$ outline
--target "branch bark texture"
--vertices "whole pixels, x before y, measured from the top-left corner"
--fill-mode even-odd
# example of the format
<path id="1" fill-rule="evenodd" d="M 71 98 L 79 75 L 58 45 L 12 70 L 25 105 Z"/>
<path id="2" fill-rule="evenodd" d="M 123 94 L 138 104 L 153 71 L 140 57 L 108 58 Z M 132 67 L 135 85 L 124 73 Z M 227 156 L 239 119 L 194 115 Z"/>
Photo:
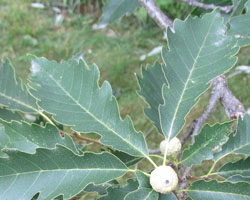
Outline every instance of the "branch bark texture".
<path id="1" fill-rule="evenodd" d="M 166 31 L 166 28 L 169 26 L 172 30 L 172 20 L 167 17 L 160 9 L 153 0 L 138 0 L 140 3 L 145 9 L 150 16 L 158 25 L 163 31 Z"/>
<path id="2" fill-rule="evenodd" d="M 218 8 L 222 11 L 226 13 L 228 13 L 232 10 L 233 6 L 234 5 L 226 6 L 218 6 L 214 4 L 205 4 L 201 2 L 194 0 L 181 0 L 179 1 L 184 2 L 190 5 L 190 6 L 194 6 L 203 8 L 207 10 L 209 9 L 213 9 Z"/>

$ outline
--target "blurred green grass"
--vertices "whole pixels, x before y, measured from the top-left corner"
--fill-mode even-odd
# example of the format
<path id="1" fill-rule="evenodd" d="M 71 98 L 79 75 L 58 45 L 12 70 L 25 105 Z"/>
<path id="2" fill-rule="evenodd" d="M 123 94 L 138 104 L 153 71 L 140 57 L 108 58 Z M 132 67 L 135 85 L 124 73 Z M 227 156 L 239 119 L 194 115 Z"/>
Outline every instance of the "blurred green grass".
<path id="1" fill-rule="evenodd" d="M 54 24 L 55 18 L 55 14 L 51 8 L 41 9 L 30 7 L 31 0 L 20 0 L 16 1 L 4 0 L 0 0 L 0 59 L 9 58 L 16 69 L 17 76 L 22 78 L 25 82 L 29 73 L 30 61 L 27 56 L 28 53 L 59 61 L 63 59 L 66 60 L 80 53 L 84 52 L 85 59 L 88 64 L 96 63 L 99 67 L 101 72 L 101 81 L 108 80 L 114 89 L 120 89 L 121 96 L 119 97 L 118 101 L 122 117 L 128 114 L 131 116 L 137 130 L 142 130 L 144 133 L 152 127 L 152 123 L 143 115 L 143 109 L 146 105 L 136 92 L 139 88 L 137 84 L 135 73 L 140 74 L 141 66 L 146 66 L 147 63 L 152 64 L 157 60 L 161 62 L 160 55 L 149 57 L 144 61 L 140 61 L 140 56 L 147 53 L 157 46 L 167 44 L 160 29 L 151 23 L 142 23 L 136 16 L 131 16 L 109 26 L 105 29 L 99 30 L 93 30 L 91 25 L 98 23 L 96 15 L 92 13 L 84 16 L 77 14 L 67 14 L 61 26 L 56 28 Z M 246 108 L 250 108 L 250 75 L 242 73 L 228 80 L 229 87 L 236 96 L 242 101 Z M 202 95 L 199 102 L 192 110 L 187 119 L 187 125 L 194 119 L 200 116 L 207 104 L 210 95 L 209 91 Z M 222 122 L 228 120 L 221 105 L 217 104 L 216 108 L 208 120 L 209 123 Z M 237 65 L 250 65 L 250 48 L 243 48 L 239 54 L 239 59 Z M 162 138 L 155 130 L 147 137 L 149 148 L 157 148 Z M 147 166 L 142 163 L 142 167 Z"/>
<path id="2" fill-rule="evenodd" d="M 144 61 L 140 61 L 140 56 L 147 53 L 157 46 L 167 44 L 160 29 L 151 23 L 142 25 L 140 20 L 134 16 L 131 16 L 100 30 L 93 30 L 92 25 L 98 22 L 96 14 L 92 13 L 83 16 L 75 13 L 67 14 L 61 26 L 55 28 L 55 14 L 51 8 L 40 9 L 31 7 L 32 0 L 22 0 L 16 1 L 0 0 L 0 59 L 9 58 L 16 69 L 17 76 L 21 77 L 25 82 L 29 73 L 30 61 L 26 54 L 32 54 L 59 61 L 63 59 L 66 60 L 80 53 L 84 52 L 84 57 L 86 61 L 90 66 L 95 63 L 99 66 L 101 73 L 101 81 L 108 80 L 111 84 L 114 90 L 120 89 L 121 96 L 118 101 L 122 117 L 129 114 L 134 122 L 136 129 L 146 132 L 152 125 L 143 114 L 143 109 L 146 105 L 136 92 L 139 88 L 137 82 L 135 74 L 140 74 L 141 66 L 145 67 L 147 63 L 152 64 L 157 60 L 161 62 L 160 55 L 149 57 Z M 250 79 L 249 75 L 243 73 L 228 80 L 229 86 L 235 95 L 242 101 L 246 108 L 250 108 Z M 201 98 L 198 104 L 192 110 L 187 119 L 187 124 L 200 115 L 205 108 L 210 94 L 207 91 Z M 223 109 L 221 105 L 217 104 L 213 114 L 209 117 L 208 122 L 211 123 L 218 121 L 222 122 L 227 120 Z M 250 65 L 250 48 L 243 48 L 239 54 L 239 60 L 237 65 Z M 156 148 L 163 137 L 156 134 L 151 134 L 148 138 L 150 148 Z"/>

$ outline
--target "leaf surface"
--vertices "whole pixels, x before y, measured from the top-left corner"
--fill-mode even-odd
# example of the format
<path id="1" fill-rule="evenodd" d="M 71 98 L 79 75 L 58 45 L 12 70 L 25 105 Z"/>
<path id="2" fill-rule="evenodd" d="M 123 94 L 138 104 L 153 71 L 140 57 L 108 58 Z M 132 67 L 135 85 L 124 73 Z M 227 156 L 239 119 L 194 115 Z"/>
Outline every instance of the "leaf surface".
<path id="1" fill-rule="evenodd" d="M 58 196 L 63 194 L 65 199 L 68 199 L 79 193 L 84 187 L 90 183 L 99 184 L 103 183 L 121 176 L 128 170 L 124 164 L 118 159 L 109 153 L 96 154 L 92 153 L 85 153 L 82 157 L 75 154 L 70 150 L 62 146 L 57 146 L 57 148 L 53 150 L 38 148 L 35 154 L 29 154 L 13 150 L 7 151 L 9 158 L 0 158 L 0 199 L 15 199 L 30 200 L 37 192 L 41 192 L 37 200 L 50 200 Z"/>
<path id="2" fill-rule="evenodd" d="M 178 200 L 174 193 L 173 192 L 169 194 L 159 194 L 159 200 Z"/>
<path id="3" fill-rule="evenodd" d="M 10 60 L 6 60 L 1 64 L 0 69 L 0 105 L 2 105 L 8 108 L 8 109 L 17 110 L 24 112 L 37 112 L 38 110 L 36 103 L 36 101 L 28 92 L 25 86 L 19 81 L 17 82 L 14 71 L 14 69 L 11 65 Z"/>
<path id="4" fill-rule="evenodd" d="M 213 126 L 205 125 L 197 136 L 195 136 L 195 143 L 188 149 L 184 151 L 181 162 L 185 165 L 187 166 L 191 166 L 196 164 L 200 164 L 204 160 L 209 160 L 213 158 L 213 154 L 215 151 L 217 152 L 221 151 L 221 146 L 225 143 L 226 143 L 228 139 L 227 135 L 230 133 L 233 122 L 228 122 L 230 123 L 221 124 L 217 124 Z"/>
<path id="5" fill-rule="evenodd" d="M 98 199 L 99 200 L 113 200 L 124 199 L 124 198 L 128 193 L 137 189 L 138 187 L 138 182 L 131 179 L 130 179 L 126 185 L 124 186 L 118 185 L 114 186 L 110 186 L 107 190 L 108 191 L 108 195 L 105 196 Z"/>
<path id="6" fill-rule="evenodd" d="M 128 167 L 129 167 L 136 164 L 137 163 L 139 162 L 144 158 L 140 157 L 135 157 L 125 153 L 121 151 L 115 150 L 111 150 L 110 152 L 118 158 Z"/>
<path id="7" fill-rule="evenodd" d="M 6 135 L 4 131 L 4 126 L 3 128 L 2 124 L 0 124 L 0 157 L 6 157 L 6 154 L 3 152 L 2 151 L 3 148 L 7 147 L 8 143 L 9 143 L 9 139 L 7 135 Z"/>
<path id="8" fill-rule="evenodd" d="M 159 193 L 155 192 L 152 188 L 149 181 L 149 176 L 148 176 L 141 171 L 137 169 L 136 174 L 139 185 L 138 189 L 127 194 L 125 198 L 125 200 L 158 200 L 159 196 Z"/>
<path id="9" fill-rule="evenodd" d="M 32 88 L 31 92 L 38 100 L 39 106 L 48 112 L 54 115 L 53 118 L 60 123 L 72 126 L 72 129 L 78 132 L 94 132 L 99 134 L 102 136 L 100 140 L 104 145 L 109 145 L 118 150 L 125 152 L 134 156 L 145 157 L 148 155 L 146 143 L 143 134 L 135 131 L 131 119 L 127 116 L 123 121 L 120 117 L 118 106 L 115 98 L 112 94 L 112 90 L 110 84 L 105 80 L 100 89 L 98 84 L 99 78 L 99 69 L 95 64 L 89 69 L 86 63 L 80 59 L 79 63 L 75 60 L 71 60 L 67 62 L 63 61 L 60 64 L 54 61 L 49 61 L 44 58 L 38 58 L 34 57 L 33 61 L 39 69 L 32 73 L 30 77 L 32 84 Z"/>
<path id="10" fill-rule="evenodd" d="M 230 23 L 229 21 L 230 27 L 228 33 L 228 35 L 232 36 L 235 40 L 235 41 L 239 41 L 237 45 L 242 47 L 243 46 L 248 46 L 250 43 L 250 32 L 249 28 L 250 24 L 250 2 L 249 0 L 246 4 L 246 9 L 247 9 L 246 13 L 235 17 L 231 18 Z"/>
<path id="11" fill-rule="evenodd" d="M 12 120 L 19 121 L 23 120 L 22 119 L 21 115 L 20 114 L 16 112 L 12 112 L 11 110 L 7 110 L 6 108 L 0 108 L 0 121 L 1 119 L 6 121 L 9 122 Z"/>
<path id="12" fill-rule="evenodd" d="M 246 3 L 248 0 L 233 0 L 233 10 L 229 19 L 230 20 L 232 19 L 230 18 L 237 16 L 241 14 L 244 8 Z"/>
<path id="13" fill-rule="evenodd" d="M 125 200 L 158 200 L 159 196 L 159 194 L 152 189 L 148 188 L 140 188 L 134 191 L 129 193 L 125 198 Z"/>
<path id="14" fill-rule="evenodd" d="M 188 195 L 190 196 L 192 200 L 229 200 L 227 199 L 234 200 L 246 200 L 250 199 L 250 192 L 249 187 L 250 189 L 250 184 L 241 182 L 242 183 L 231 184 L 233 183 L 226 182 L 222 182 L 220 183 L 214 180 L 209 182 L 202 181 L 198 181 L 192 184 L 192 186 L 188 189 L 187 190 Z"/>
<path id="15" fill-rule="evenodd" d="M 244 177 L 239 175 L 235 175 L 235 176 L 230 177 L 226 180 L 233 183 L 242 182 L 248 182 L 250 185 L 250 177 Z"/>
<path id="16" fill-rule="evenodd" d="M 125 14 L 127 13 L 131 13 L 137 8 L 140 6 L 138 0 L 110 0 L 108 4 L 105 5 L 103 9 L 103 13 L 100 20 L 100 24 L 108 24 L 113 22 L 121 17 Z"/>
<path id="17" fill-rule="evenodd" d="M 220 167 L 219 171 L 215 173 L 219 175 L 226 179 L 230 179 L 229 178 L 238 175 L 236 176 L 246 177 L 250 178 L 250 157 L 246 158 L 248 159 L 243 159 L 237 162 L 233 163 L 229 163 L 225 165 L 221 168 Z"/>
<path id="18" fill-rule="evenodd" d="M 143 97 L 150 107 L 151 108 L 145 108 L 144 111 L 146 115 L 149 119 L 153 121 L 158 130 L 158 131 L 162 133 L 160 122 L 159 109 L 158 111 L 159 105 L 160 105 L 164 103 L 162 93 L 162 88 L 164 84 L 167 84 L 167 80 L 165 75 L 163 71 L 162 65 L 157 62 L 156 62 L 154 66 L 147 66 L 147 68 L 146 69 L 142 68 L 142 77 L 138 76 L 137 77 L 140 88 L 139 94 Z"/>
<path id="19" fill-rule="evenodd" d="M 97 185 L 95 185 L 91 183 L 92 184 L 90 184 L 86 187 L 84 188 L 84 192 L 96 192 L 100 195 L 106 195 L 107 193 L 107 189 L 110 185 L 106 183 Z"/>
<path id="20" fill-rule="evenodd" d="M 38 148 L 55 148 L 56 144 L 60 144 L 70 149 L 76 153 L 78 153 L 74 144 L 71 138 L 71 137 L 66 134 L 65 134 L 64 138 L 62 137 L 56 127 L 52 126 L 53 125 L 48 124 L 44 127 L 34 124 L 31 125 L 25 122 L 20 123 L 20 122 L 13 121 L 10 123 L 6 122 L 2 122 L 4 129 L 5 134 L 7 135 L 9 139 L 9 144 L 8 142 L 7 148 L 15 148 L 15 149 L 29 153 L 35 153 L 37 147 Z"/>
<path id="21" fill-rule="evenodd" d="M 164 135 L 170 139 L 176 136 L 180 132 L 186 120 L 184 119 L 191 109 L 197 102 L 199 96 L 208 89 L 210 80 L 223 73 L 233 67 L 237 60 L 237 58 L 233 56 L 237 53 L 239 48 L 235 47 L 235 43 L 230 36 L 225 35 L 226 29 L 223 23 L 223 19 L 218 12 L 214 11 L 212 13 L 206 14 L 201 18 L 196 18 L 188 17 L 185 21 L 175 20 L 174 25 L 175 33 L 172 33 L 168 28 L 168 44 L 169 50 L 163 48 L 163 58 L 166 65 L 163 69 L 164 69 L 169 85 L 163 88 L 164 105 L 160 105 L 160 113 L 161 125 Z"/>
<path id="22" fill-rule="evenodd" d="M 239 154 L 241 154 L 249 156 L 250 154 L 250 115 L 246 114 L 243 120 L 240 118 L 239 117 L 237 130 L 235 136 L 234 134 L 230 134 L 228 142 L 222 146 L 222 151 L 219 152 L 214 154 L 214 158 L 216 162 L 217 161 L 223 157 L 232 153 Z"/>

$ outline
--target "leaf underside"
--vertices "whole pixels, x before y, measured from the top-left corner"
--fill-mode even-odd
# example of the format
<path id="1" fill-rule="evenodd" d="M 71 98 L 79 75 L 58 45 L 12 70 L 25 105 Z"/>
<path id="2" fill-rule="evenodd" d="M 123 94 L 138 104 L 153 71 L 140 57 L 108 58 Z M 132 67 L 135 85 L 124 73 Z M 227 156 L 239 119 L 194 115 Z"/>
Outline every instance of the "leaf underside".
<path id="1" fill-rule="evenodd" d="M 35 154 L 29 154 L 13 150 L 7 151 L 9 158 L 0 158 L 0 199 L 16 199 L 29 200 L 38 192 L 40 193 L 38 199 L 39 200 L 50 200 L 58 196 L 63 194 L 65 199 L 68 199 L 79 193 L 88 183 L 100 184 L 121 176 L 127 172 L 127 168 L 120 160 L 108 153 L 97 154 L 91 153 L 85 153 L 82 157 L 75 154 L 70 150 L 62 146 L 57 146 L 57 148 L 53 150 L 44 149 L 38 148 Z"/>
<path id="2" fill-rule="evenodd" d="M 48 112 L 54 115 L 53 118 L 61 124 L 72 126 L 72 129 L 78 132 L 94 132 L 99 134 L 102 136 L 100 140 L 104 145 L 109 145 L 116 149 L 127 153 L 134 156 L 145 157 L 148 155 L 146 143 L 143 134 L 135 131 L 131 119 L 127 116 L 123 121 L 120 117 L 119 111 L 116 99 L 112 94 L 112 90 L 110 85 L 106 80 L 102 85 L 100 89 L 98 84 L 99 78 L 99 68 L 94 64 L 90 69 L 85 62 L 81 60 L 78 62 L 75 60 L 71 60 L 67 62 L 63 61 L 60 64 L 54 61 L 50 61 L 44 58 L 39 58 L 33 57 L 33 63 L 36 64 L 37 70 L 31 74 L 30 79 L 33 83 L 28 85 L 33 88 L 29 91 L 38 99 L 39 106 Z"/>
<path id="3" fill-rule="evenodd" d="M 165 85 L 163 88 L 163 94 L 164 104 L 159 106 L 159 112 L 161 125 L 164 135 L 170 139 L 176 136 L 180 132 L 186 120 L 184 119 L 191 109 L 197 102 L 199 96 L 208 89 L 210 80 L 233 67 L 237 60 L 237 58 L 233 56 L 237 53 L 239 48 L 235 46 L 235 41 L 230 37 L 226 35 L 226 29 L 223 24 L 223 19 L 216 10 L 211 13 L 206 14 L 201 18 L 196 18 L 188 17 L 185 21 L 175 20 L 174 25 L 175 33 L 172 33 L 168 28 L 168 44 L 169 50 L 163 48 L 163 58 L 166 65 L 163 69 L 165 73 L 169 86 Z"/>

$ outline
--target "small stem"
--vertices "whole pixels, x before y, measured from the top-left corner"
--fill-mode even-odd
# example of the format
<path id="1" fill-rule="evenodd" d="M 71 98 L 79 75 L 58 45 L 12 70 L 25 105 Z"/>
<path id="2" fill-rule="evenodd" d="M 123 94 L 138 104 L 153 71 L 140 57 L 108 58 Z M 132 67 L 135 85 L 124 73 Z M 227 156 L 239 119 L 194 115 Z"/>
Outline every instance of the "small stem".
<path id="1" fill-rule="evenodd" d="M 169 142 L 169 138 L 168 136 L 167 142 L 167 146 L 164 153 L 163 166 L 166 165 L 166 161 L 168 149 L 169 145 L 168 146 Z"/>
<path id="2" fill-rule="evenodd" d="M 158 167 L 152 159 L 148 156 L 144 157 L 149 161 L 150 161 L 150 162 L 156 169 Z"/>
<path id="3" fill-rule="evenodd" d="M 158 149 L 149 149 L 149 153 L 152 154 L 157 154 L 161 153 L 161 151 L 158 147 Z"/>
<path id="4" fill-rule="evenodd" d="M 78 138 L 78 139 L 86 141 L 91 142 L 98 144 L 102 145 L 101 144 L 100 141 L 95 139 L 90 138 L 77 134 L 79 133 L 74 132 L 72 133 L 66 133 L 72 137 Z M 65 134 L 65 132 L 61 130 L 59 130 L 61 134 Z"/>
<path id="5" fill-rule="evenodd" d="M 142 172 L 147 176 L 150 177 L 150 174 L 145 172 L 141 171 Z"/>
<path id="6" fill-rule="evenodd" d="M 210 176 L 216 165 L 219 160 L 215 161 L 217 162 L 214 162 L 208 173 L 204 176 L 201 177 L 206 177 Z"/>
<path id="7" fill-rule="evenodd" d="M 134 169 L 130 169 L 127 171 L 131 172 L 136 173 L 136 170 Z"/>
<path id="8" fill-rule="evenodd" d="M 158 155 L 151 154 L 148 156 L 153 157 L 159 158 L 163 160 L 163 157 Z"/>
<path id="9" fill-rule="evenodd" d="M 57 126 L 51 121 L 53 120 L 48 119 L 50 118 L 46 116 L 43 112 L 39 111 L 37 112 L 44 118 L 52 125 Z"/>
<path id="10" fill-rule="evenodd" d="M 188 175 L 187 178 L 187 179 L 200 180 L 210 181 L 212 179 L 209 177 L 200 177 Z"/>

